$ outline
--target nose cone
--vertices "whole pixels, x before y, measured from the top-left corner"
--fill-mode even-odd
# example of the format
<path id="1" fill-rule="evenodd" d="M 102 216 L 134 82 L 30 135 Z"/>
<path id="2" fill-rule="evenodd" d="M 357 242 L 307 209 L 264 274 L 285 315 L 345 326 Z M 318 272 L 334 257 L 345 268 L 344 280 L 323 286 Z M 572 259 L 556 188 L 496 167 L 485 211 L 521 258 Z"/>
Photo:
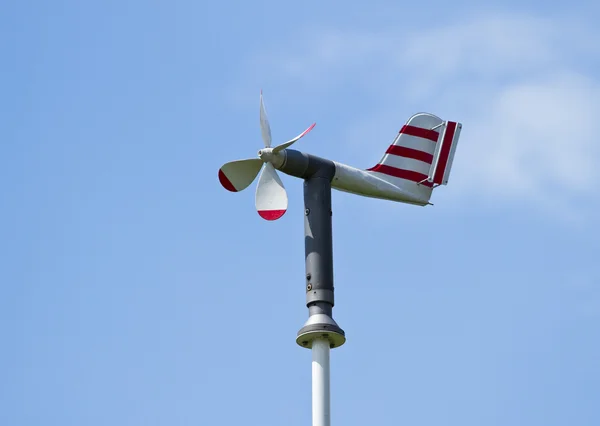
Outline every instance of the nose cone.
<path id="1" fill-rule="evenodd" d="M 272 148 L 266 148 L 258 151 L 258 154 L 259 158 L 265 162 L 272 162 L 273 152 Z"/>

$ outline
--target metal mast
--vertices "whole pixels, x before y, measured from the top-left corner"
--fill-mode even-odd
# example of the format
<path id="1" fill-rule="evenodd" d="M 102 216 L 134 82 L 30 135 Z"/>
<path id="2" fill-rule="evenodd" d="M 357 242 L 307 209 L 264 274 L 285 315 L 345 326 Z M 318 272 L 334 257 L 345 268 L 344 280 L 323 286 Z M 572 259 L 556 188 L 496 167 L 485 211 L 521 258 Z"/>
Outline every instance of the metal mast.
<path id="1" fill-rule="evenodd" d="M 305 210 L 304 229 L 305 233 L 306 303 L 309 310 L 309 318 L 297 334 L 296 342 L 301 346 L 312 350 L 312 410 L 313 426 L 330 426 L 330 349 L 338 347 L 345 343 L 345 333 L 333 319 L 332 310 L 334 302 L 332 233 L 331 184 L 335 171 L 334 162 L 311 155 L 287 149 L 285 163 L 280 169 L 284 172 L 304 179 L 304 204 Z"/>

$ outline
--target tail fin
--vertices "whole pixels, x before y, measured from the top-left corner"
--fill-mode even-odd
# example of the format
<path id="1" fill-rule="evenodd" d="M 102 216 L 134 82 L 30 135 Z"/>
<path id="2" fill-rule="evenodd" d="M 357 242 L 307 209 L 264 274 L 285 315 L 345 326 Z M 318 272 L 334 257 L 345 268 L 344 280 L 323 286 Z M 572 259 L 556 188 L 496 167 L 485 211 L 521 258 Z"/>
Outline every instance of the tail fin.
<path id="1" fill-rule="evenodd" d="M 419 113 L 411 117 L 402 128 L 397 136 L 387 150 L 380 162 L 375 166 L 367 170 L 426 201 L 430 199 L 434 187 L 447 184 L 462 124 L 456 122 L 444 121 L 435 115 L 424 113 Z"/>

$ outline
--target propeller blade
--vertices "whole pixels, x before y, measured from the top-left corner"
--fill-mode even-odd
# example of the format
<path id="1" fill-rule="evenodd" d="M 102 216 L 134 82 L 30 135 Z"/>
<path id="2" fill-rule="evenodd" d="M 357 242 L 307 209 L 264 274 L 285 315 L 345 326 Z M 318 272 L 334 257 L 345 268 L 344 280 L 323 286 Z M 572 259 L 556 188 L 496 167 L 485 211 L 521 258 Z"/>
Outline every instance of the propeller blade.
<path id="1" fill-rule="evenodd" d="M 262 137 L 266 148 L 271 148 L 271 131 L 270 126 L 267 115 L 265 109 L 263 99 L 262 91 L 261 89 L 260 98 L 260 122 Z"/>
<path id="2" fill-rule="evenodd" d="M 316 123 L 313 123 L 312 125 L 299 135 L 293 139 L 287 142 L 277 146 L 273 149 L 273 153 L 276 153 L 282 150 L 287 148 L 304 136 L 308 133 L 315 127 Z"/>
<path id="3" fill-rule="evenodd" d="M 288 203 L 287 194 L 282 182 L 275 169 L 271 163 L 266 163 L 260 175 L 256 191 L 255 200 L 256 208 L 260 216 L 267 220 L 276 220 L 283 216 L 287 209 Z"/>
<path id="4" fill-rule="evenodd" d="M 240 191 L 248 187 L 253 182 L 264 163 L 259 159 L 248 159 L 244 160 L 240 160 L 227 163 L 220 168 L 218 174 L 219 180 L 223 187 L 228 190 L 234 192 Z"/>

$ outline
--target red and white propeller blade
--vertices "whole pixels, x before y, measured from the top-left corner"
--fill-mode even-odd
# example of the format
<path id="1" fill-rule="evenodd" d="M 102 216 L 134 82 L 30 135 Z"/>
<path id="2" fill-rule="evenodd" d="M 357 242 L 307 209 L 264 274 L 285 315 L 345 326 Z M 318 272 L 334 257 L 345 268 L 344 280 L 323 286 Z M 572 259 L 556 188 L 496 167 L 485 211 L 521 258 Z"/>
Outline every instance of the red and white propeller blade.
<path id="1" fill-rule="evenodd" d="M 240 191 L 248 187 L 255 179 L 264 163 L 259 159 L 248 159 L 244 160 L 240 160 L 227 163 L 220 168 L 218 174 L 219 180 L 223 187 L 228 190 L 234 192 Z"/>
<path id="2" fill-rule="evenodd" d="M 299 135 L 289 141 L 277 146 L 273 148 L 273 152 L 276 153 L 282 150 L 287 148 L 304 136 L 307 134 L 315 127 L 316 123 L 313 123 L 312 125 Z"/>
<path id="3" fill-rule="evenodd" d="M 267 220 L 276 220 L 283 216 L 287 209 L 288 204 L 288 200 L 285 188 L 275 169 L 271 163 L 266 163 L 260 175 L 255 197 L 256 208 L 260 216 Z"/>
<path id="4" fill-rule="evenodd" d="M 262 92 L 261 90 L 260 97 L 260 122 L 262 137 L 264 143 L 266 148 L 271 148 L 271 131 L 270 126 L 264 105 Z"/>
<path id="5" fill-rule="evenodd" d="M 255 200 L 256 208 L 260 216 L 267 220 L 276 220 L 283 216 L 287 210 L 288 204 L 287 194 L 282 182 L 273 165 L 269 162 L 264 163 L 262 159 L 247 159 L 227 163 L 220 168 L 218 173 L 219 181 L 225 189 L 234 192 L 240 191 L 248 187 L 254 180 L 263 166 L 256 189 Z M 260 122 L 262 139 L 266 148 L 270 148 L 272 142 L 271 131 L 263 100 L 262 90 L 260 96 Z M 290 140 L 273 148 L 272 152 L 277 153 L 287 148 L 307 134 L 315 127 L 316 123 L 314 123 L 302 133 Z M 266 156 L 265 160 L 269 161 L 270 157 Z"/>

